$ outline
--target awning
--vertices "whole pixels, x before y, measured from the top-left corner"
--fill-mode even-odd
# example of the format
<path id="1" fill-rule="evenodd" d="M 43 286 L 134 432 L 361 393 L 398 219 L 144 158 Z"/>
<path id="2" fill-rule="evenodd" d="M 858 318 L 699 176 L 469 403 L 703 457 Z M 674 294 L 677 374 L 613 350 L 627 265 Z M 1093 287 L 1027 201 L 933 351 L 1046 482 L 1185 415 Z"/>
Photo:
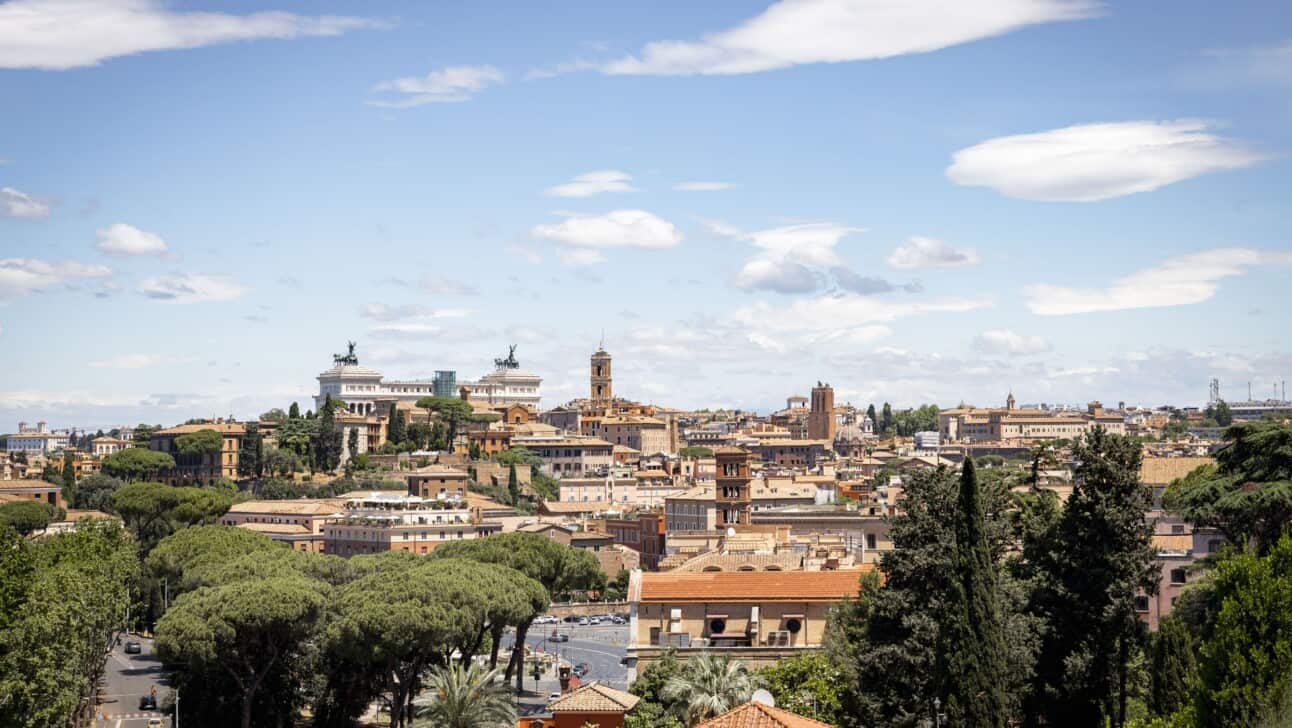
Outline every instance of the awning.
<path id="1" fill-rule="evenodd" d="M 726 619 L 730 615 L 723 613 L 711 613 L 706 615 L 706 619 L 719 618 Z"/>
<path id="2" fill-rule="evenodd" d="M 798 618 L 800 619 L 805 618 L 805 614 L 797 613 L 789 613 L 781 615 L 783 619 L 794 618 Z"/>
<path id="3" fill-rule="evenodd" d="M 747 640 L 750 638 L 748 634 L 743 632 L 728 632 L 724 633 L 710 634 L 709 639 L 738 639 Z"/>

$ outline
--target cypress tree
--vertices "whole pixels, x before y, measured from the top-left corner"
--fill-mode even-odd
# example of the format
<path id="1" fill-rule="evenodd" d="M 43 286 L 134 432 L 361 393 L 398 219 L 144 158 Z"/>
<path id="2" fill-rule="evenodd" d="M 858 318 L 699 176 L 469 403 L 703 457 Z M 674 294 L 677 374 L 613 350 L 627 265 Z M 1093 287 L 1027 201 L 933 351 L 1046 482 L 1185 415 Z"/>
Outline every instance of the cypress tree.
<path id="1" fill-rule="evenodd" d="M 512 506 L 516 505 L 520 499 L 520 491 L 515 463 L 514 462 L 509 465 L 508 484 L 508 490 Z"/>
<path id="2" fill-rule="evenodd" d="M 342 449 L 342 436 L 335 423 L 335 406 L 329 394 L 320 412 L 319 421 L 314 444 L 314 457 L 316 468 L 321 471 L 328 472 L 334 471 L 340 460 Z"/>
<path id="3" fill-rule="evenodd" d="M 397 445 L 408 439 L 407 434 L 407 426 L 404 413 L 396 407 L 392 407 L 389 422 L 389 427 L 388 440 Z"/>
<path id="4" fill-rule="evenodd" d="M 289 419 L 299 419 L 301 416 L 300 409 L 298 403 L 294 402 L 290 406 L 288 414 Z"/>
<path id="5" fill-rule="evenodd" d="M 892 426 L 893 418 L 893 413 L 891 405 L 885 401 L 882 408 L 881 421 L 879 428 L 881 433 L 888 434 Z"/>
<path id="6" fill-rule="evenodd" d="M 1198 668 L 1194 652 L 1194 639 L 1187 625 L 1172 616 L 1161 620 L 1158 631 L 1152 642 L 1151 655 L 1149 706 L 1154 715 L 1166 717 L 1191 704 L 1193 694 L 1198 678 Z"/>
<path id="7" fill-rule="evenodd" d="M 872 402 L 867 409 L 867 415 L 876 429 L 878 432 L 879 423 L 875 407 Z"/>
<path id="8" fill-rule="evenodd" d="M 984 525 L 984 511 L 976 471 L 971 457 L 965 459 L 960 480 L 958 501 L 954 519 L 955 540 L 954 577 L 951 586 L 950 623 L 947 627 L 943 649 L 947 668 L 947 711 L 958 724 L 980 728 L 1003 728 L 1005 724 L 1005 649 L 997 598 L 995 569 Z"/>

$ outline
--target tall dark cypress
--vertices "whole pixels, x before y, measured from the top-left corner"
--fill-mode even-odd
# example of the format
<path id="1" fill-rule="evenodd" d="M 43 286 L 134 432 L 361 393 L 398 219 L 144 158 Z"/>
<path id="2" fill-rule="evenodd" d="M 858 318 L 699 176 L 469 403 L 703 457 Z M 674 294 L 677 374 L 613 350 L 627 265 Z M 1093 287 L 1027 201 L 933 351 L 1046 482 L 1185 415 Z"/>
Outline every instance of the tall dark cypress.
<path id="1" fill-rule="evenodd" d="M 1149 700 L 1149 707 L 1154 715 L 1166 717 L 1189 705 L 1198 680 L 1198 669 L 1194 651 L 1194 640 L 1188 626 L 1177 618 L 1167 617 L 1161 621 L 1158 632 L 1152 640 Z"/>
<path id="2" fill-rule="evenodd" d="M 966 457 L 961 477 L 955 520 L 956 551 L 954 560 L 955 570 L 951 591 L 950 622 L 944 634 L 944 650 L 947 673 L 947 711 L 957 724 L 977 728 L 1003 728 L 1006 720 L 1005 695 L 1005 650 L 997 596 L 995 570 L 984 526 L 984 514 L 979 485 L 972 459 Z"/>

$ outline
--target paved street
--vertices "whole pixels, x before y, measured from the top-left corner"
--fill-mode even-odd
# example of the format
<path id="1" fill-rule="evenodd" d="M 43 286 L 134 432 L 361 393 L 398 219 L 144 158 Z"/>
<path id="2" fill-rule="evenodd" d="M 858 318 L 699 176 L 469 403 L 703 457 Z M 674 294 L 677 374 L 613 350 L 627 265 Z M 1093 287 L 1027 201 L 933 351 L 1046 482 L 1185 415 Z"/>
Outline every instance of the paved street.
<path id="1" fill-rule="evenodd" d="M 136 636 L 123 636 L 120 647 L 115 645 L 105 664 L 105 675 L 100 685 L 98 713 L 103 717 L 95 724 L 104 728 L 144 728 L 148 718 L 162 716 L 159 712 L 138 710 L 140 697 L 148 694 L 154 686 L 159 704 L 170 689 L 161 680 L 161 662 L 155 657 L 152 640 Z M 141 643 L 142 654 L 129 655 L 124 652 L 124 645 L 132 639 Z M 172 724 L 168 716 L 164 722 L 168 728 Z"/>
<path id="2" fill-rule="evenodd" d="M 574 665 L 586 662 L 590 670 L 582 680 L 599 682 L 627 690 L 627 670 L 620 662 L 625 655 L 628 638 L 628 625 L 579 626 L 563 623 L 557 625 L 534 625 L 526 640 L 532 650 L 550 653 L 554 652 L 564 661 Z M 546 704 L 550 693 L 559 691 L 559 683 L 553 671 L 539 681 L 537 687 L 526 675 L 526 689 L 538 693 L 538 697 L 520 699 L 522 715 L 541 711 Z M 550 638 L 554 629 L 571 637 L 569 642 L 554 642 Z"/>

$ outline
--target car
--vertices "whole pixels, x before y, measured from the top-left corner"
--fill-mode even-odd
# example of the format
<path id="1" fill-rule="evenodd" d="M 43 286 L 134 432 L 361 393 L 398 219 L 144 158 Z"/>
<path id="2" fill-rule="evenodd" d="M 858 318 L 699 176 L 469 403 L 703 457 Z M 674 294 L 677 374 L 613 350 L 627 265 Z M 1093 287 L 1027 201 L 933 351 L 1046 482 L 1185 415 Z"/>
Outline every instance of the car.
<path id="1" fill-rule="evenodd" d="M 588 625 L 600 625 L 602 621 L 600 617 L 593 617 L 588 620 Z"/>
<path id="2" fill-rule="evenodd" d="M 580 626 L 586 626 L 590 623 L 588 617 L 580 617 L 576 623 Z"/>
<path id="3" fill-rule="evenodd" d="M 140 697 L 139 704 L 139 710 L 157 710 L 157 703 L 155 697 L 148 695 L 144 695 Z"/>
<path id="4" fill-rule="evenodd" d="M 154 717 L 149 719 L 147 724 L 147 728 L 163 728 L 164 726 L 163 720 L 160 718 Z"/>
<path id="5" fill-rule="evenodd" d="M 127 654 L 142 654 L 142 646 L 140 642 L 132 640 L 125 644 L 124 652 Z"/>
<path id="6" fill-rule="evenodd" d="M 611 623 L 618 625 L 625 624 L 626 621 L 622 618 L 616 615 L 610 618 Z"/>
<path id="7" fill-rule="evenodd" d="M 562 620 L 566 623 L 573 623 L 577 621 L 578 617 L 572 615 L 568 615 Z"/>
<path id="8" fill-rule="evenodd" d="M 554 642 L 568 642 L 570 638 L 568 633 L 559 633 L 554 631 L 551 635 L 550 639 Z"/>

